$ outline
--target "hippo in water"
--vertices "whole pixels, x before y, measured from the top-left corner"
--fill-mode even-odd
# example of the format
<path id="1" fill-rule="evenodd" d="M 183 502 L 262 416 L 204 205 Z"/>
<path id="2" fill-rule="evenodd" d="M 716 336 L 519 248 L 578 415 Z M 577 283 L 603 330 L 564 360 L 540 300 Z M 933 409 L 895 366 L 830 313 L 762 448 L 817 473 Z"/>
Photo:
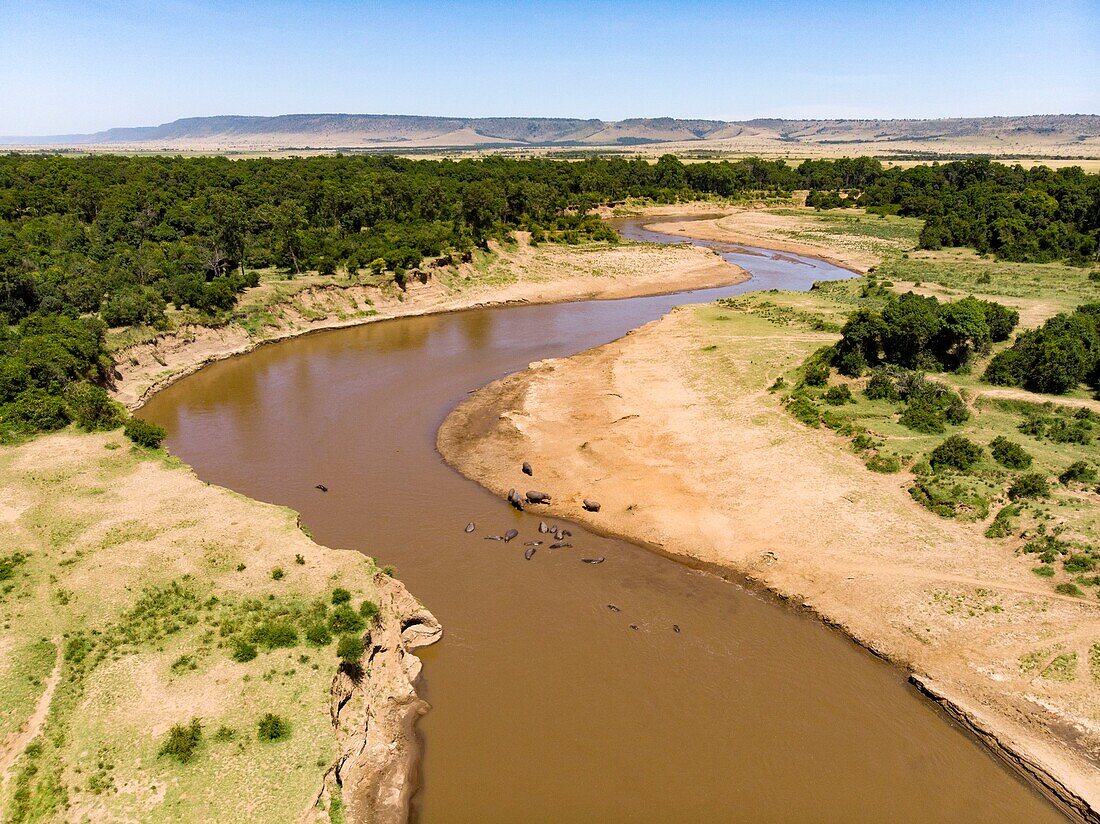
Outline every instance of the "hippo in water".
<path id="1" fill-rule="evenodd" d="M 517 493 L 514 488 L 509 491 L 507 498 L 508 502 L 516 509 L 520 511 L 524 511 L 524 502 L 521 496 Z"/>
<path id="2" fill-rule="evenodd" d="M 550 529 L 546 523 L 540 521 L 539 525 L 538 530 L 540 534 L 544 534 L 549 533 Z"/>
<path id="3" fill-rule="evenodd" d="M 536 552 L 536 547 L 531 547 L 526 550 L 524 554 L 525 559 L 529 561 Z"/>
<path id="4" fill-rule="evenodd" d="M 596 558 L 585 558 L 581 560 L 587 564 L 600 564 L 604 562 L 605 558 L 601 556 Z"/>
<path id="5" fill-rule="evenodd" d="M 466 533 L 471 533 L 475 531 L 476 527 L 474 522 L 471 522 L 466 525 L 465 530 Z"/>
<path id="6" fill-rule="evenodd" d="M 505 542 L 509 542 L 513 539 L 518 536 L 519 533 L 517 529 L 513 528 L 509 528 L 504 534 L 503 539 Z"/>
<path id="7" fill-rule="evenodd" d="M 317 484 L 314 488 L 323 492 L 327 492 L 328 490 L 327 486 L 326 486 L 322 484 Z"/>

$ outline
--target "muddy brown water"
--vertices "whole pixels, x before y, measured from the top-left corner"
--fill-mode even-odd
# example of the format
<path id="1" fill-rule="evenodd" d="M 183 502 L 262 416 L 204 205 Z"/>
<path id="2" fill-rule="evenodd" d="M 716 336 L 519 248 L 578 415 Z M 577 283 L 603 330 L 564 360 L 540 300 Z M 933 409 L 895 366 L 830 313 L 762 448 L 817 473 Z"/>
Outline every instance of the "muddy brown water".
<path id="1" fill-rule="evenodd" d="M 1056 810 L 906 683 L 903 674 L 807 616 L 724 579 L 570 523 L 572 549 L 539 550 L 527 562 L 523 542 L 537 539 L 538 511 L 520 513 L 444 464 L 434 445 L 441 420 L 472 390 L 541 358 L 563 356 L 612 340 L 680 305 L 767 287 L 798 288 L 852 274 L 820 261 L 741 247 L 723 253 L 755 275 L 752 281 L 728 288 L 624 300 L 495 308 L 392 320 L 294 339 L 210 366 L 155 395 L 141 413 L 169 429 L 168 446 L 203 478 L 258 499 L 296 508 L 320 544 L 364 551 L 388 565 L 443 623 L 444 639 L 421 653 L 425 666 L 420 689 L 433 708 L 419 723 L 425 750 L 414 814 L 422 822 L 928 822 L 1064 822 Z M 619 227 L 630 238 L 684 241 L 654 234 L 629 221 Z M 510 544 L 483 539 L 511 527 L 521 532 Z M 518 489 L 539 488 L 538 471 L 530 481 L 515 468 Z M 579 559 L 605 556 L 597 567 Z"/>

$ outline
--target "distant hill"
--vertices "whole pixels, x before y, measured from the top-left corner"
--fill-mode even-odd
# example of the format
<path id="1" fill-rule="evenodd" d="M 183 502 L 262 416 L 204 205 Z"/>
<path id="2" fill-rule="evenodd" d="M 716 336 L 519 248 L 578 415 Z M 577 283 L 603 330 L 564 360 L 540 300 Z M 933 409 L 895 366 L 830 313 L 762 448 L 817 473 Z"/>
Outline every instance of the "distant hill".
<path id="1" fill-rule="evenodd" d="M 296 149 L 389 149 L 396 151 L 435 149 L 487 149 L 569 147 L 659 147 L 794 154 L 917 153 L 921 152 L 1100 157 L 1100 115 L 1037 115 L 1014 117 L 960 118 L 922 120 L 856 119 L 810 120 L 758 119 L 736 122 L 663 118 L 642 118 L 612 121 L 559 118 L 459 118 L 395 115 L 295 114 L 271 117 L 227 116 L 187 118 L 156 126 L 111 129 L 97 133 L 35 137 L 0 137 L 0 144 L 23 147 L 83 147 L 104 149 L 230 151 L 270 151 Z"/>

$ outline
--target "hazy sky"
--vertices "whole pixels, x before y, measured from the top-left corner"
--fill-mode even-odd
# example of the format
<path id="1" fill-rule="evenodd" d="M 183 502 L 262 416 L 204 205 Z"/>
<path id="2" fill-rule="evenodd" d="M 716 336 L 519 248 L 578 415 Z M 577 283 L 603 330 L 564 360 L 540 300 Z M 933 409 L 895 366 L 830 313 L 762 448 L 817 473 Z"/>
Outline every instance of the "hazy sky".
<path id="1" fill-rule="evenodd" d="M 112 126 L 149 125 L 197 115 L 335 112 L 484 116 L 525 115 L 592 117 L 668 116 L 731 119 L 758 117 L 921 117 L 1046 113 L 1100 113 L 1100 0 L 1028 2 L 929 2 L 853 0 L 746 2 L 648 2 L 644 0 L 548 2 L 355 2 L 351 0 L 278 0 L 274 2 L 176 0 L 0 0 L 0 135 L 91 132 Z"/>

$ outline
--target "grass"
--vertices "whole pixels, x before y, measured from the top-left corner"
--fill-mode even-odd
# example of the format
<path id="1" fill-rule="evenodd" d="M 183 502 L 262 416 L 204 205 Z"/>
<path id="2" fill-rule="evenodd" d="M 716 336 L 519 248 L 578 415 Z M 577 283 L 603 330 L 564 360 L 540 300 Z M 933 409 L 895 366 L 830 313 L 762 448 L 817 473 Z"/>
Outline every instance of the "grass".
<path id="1" fill-rule="evenodd" d="M 334 585 L 350 592 L 345 606 L 360 623 L 379 601 L 374 562 L 357 553 L 336 553 L 313 545 L 296 527 L 295 514 L 206 486 L 189 474 L 173 472 L 157 450 L 105 449 L 118 433 L 86 435 L 68 431 L 0 449 L 0 500 L 14 502 L 16 514 L 0 524 L 0 741 L 24 723 L 34 709 L 56 660 L 55 638 L 63 652 L 62 673 L 42 731 L 15 764 L 10 780 L 0 790 L 0 820 L 17 822 L 53 819 L 112 817 L 147 821 L 280 820 L 310 804 L 338 750 L 328 710 L 329 687 L 340 662 L 332 646 L 304 657 L 306 626 L 329 619 Z M 294 733 L 274 746 L 255 737 L 261 718 L 276 713 Z M 269 575 L 274 563 L 296 571 L 277 583 Z M 107 491 L 99 495 L 68 494 L 96 487 Z M 293 565 L 298 554 L 310 559 L 308 565 Z M 202 734 L 192 736 L 192 720 L 197 721 Z M 253 733 L 218 734 L 223 729 Z M 211 551 L 222 560 L 207 563 Z"/>
<path id="2" fill-rule="evenodd" d="M 1006 553 L 1021 552 L 1027 543 L 1055 529 L 1068 539 L 1065 550 L 1043 556 L 1041 577 L 1061 594 L 1092 598 L 1100 596 L 1100 576 L 1072 556 L 1100 559 L 1100 510 L 1093 472 L 1100 466 L 1100 421 L 1058 399 L 1035 396 L 1031 402 L 982 394 L 990 388 L 979 381 L 981 363 L 968 373 L 930 376 L 958 393 L 969 409 L 969 418 L 957 424 L 942 422 L 942 431 L 919 431 L 906 424 L 904 404 L 886 399 L 871 400 L 863 393 L 868 377 L 852 380 L 830 372 L 824 383 L 810 379 L 817 349 L 836 340 L 840 325 L 858 305 L 882 306 L 891 290 L 883 285 L 886 274 L 910 274 L 960 291 L 980 286 L 984 294 L 995 296 L 1005 291 L 1050 306 L 1050 311 L 1100 297 L 1100 286 L 1084 271 L 1057 264 L 1032 265 L 995 262 L 963 252 L 918 259 L 891 254 L 872 278 L 818 285 L 810 293 L 757 293 L 720 301 L 717 306 L 695 310 L 704 327 L 712 325 L 718 342 L 732 325 L 760 351 L 750 367 L 754 374 L 725 372 L 723 377 L 767 387 L 794 418 L 806 426 L 833 430 L 875 473 L 905 473 L 913 501 L 943 517 L 979 523 L 987 538 L 1004 542 Z M 873 233 L 875 217 L 865 216 L 851 224 L 831 217 L 820 217 L 822 233 L 847 231 Z M 725 361 L 721 342 L 701 348 L 696 357 Z M 956 448 L 966 439 L 966 460 L 959 464 L 943 445 L 949 438 Z M 888 231 L 904 238 L 903 226 Z M 908 284 L 893 283 L 892 290 L 907 288 Z"/>

